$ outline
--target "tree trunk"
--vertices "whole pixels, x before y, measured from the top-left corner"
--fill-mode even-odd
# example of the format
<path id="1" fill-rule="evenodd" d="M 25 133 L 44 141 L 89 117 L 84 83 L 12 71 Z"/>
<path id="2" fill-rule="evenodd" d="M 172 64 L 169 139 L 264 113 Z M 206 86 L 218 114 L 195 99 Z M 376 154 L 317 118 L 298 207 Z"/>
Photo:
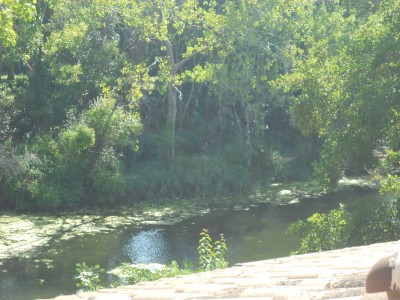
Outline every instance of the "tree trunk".
<path id="1" fill-rule="evenodd" d="M 14 63 L 9 63 L 11 64 L 7 65 L 7 80 L 11 80 L 9 81 L 15 80 L 15 67 Z"/>
<path id="2" fill-rule="evenodd" d="M 1 43 L 0 45 L 0 82 L 1 80 L 1 76 L 3 72 L 3 67 L 4 65 L 2 59 L 2 55 L 4 48 L 4 47 Z"/>
<path id="3" fill-rule="evenodd" d="M 170 141 L 168 157 L 168 161 L 173 161 L 175 157 L 175 129 L 177 108 L 176 97 L 176 90 L 174 84 L 174 79 L 176 75 L 177 71 L 177 67 L 175 63 L 174 53 L 171 42 L 166 39 L 165 44 L 167 52 L 168 62 L 170 66 L 170 78 L 168 84 L 168 112 L 166 124 L 166 128 L 170 133 Z"/>
<path id="4" fill-rule="evenodd" d="M 191 102 L 193 96 L 194 90 L 194 83 L 192 80 L 190 94 L 188 99 L 186 103 L 184 109 L 181 105 L 180 110 L 179 128 L 181 130 L 185 129 L 184 128 L 184 124 L 186 117 L 187 111 Z"/>
<path id="5" fill-rule="evenodd" d="M 168 114 L 167 118 L 166 127 L 167 131 L 170 131 L 170 149 L 168 157 L 169 161 L 173 161 L 175 157 L 175 133 L 177 113 L 177 89 L 175 85 L 175 78 L 179 70 L 190 60 L 191 56 L 187 57 L 176 63 L 175 58 L 174 52 L 172 44 L 168 39 L 163 43 L 166 47 L 167 57 L 168 63 L 170 67 L 170 76 L 168 84 Z M 195 54 L 193 52 L 192 56 Z"/>
<path id="6" fill-rule="evenodd" d="M 168 83 L 168 107 L 167 126 L 167 130 L 170 131 L 170 148 L 168 156 L 169 161 L 173 161 L 175 157 L 175 135 L 176 115 L 177 113 L 176 92 L 175 88 L 172 83 Z"/>

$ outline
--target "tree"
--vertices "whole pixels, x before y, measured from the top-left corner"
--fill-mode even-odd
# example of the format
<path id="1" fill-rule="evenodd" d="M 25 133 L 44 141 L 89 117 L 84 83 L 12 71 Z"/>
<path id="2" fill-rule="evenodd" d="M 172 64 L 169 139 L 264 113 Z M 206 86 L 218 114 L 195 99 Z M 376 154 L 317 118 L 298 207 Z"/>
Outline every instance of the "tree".
<path id="1" fill-rule="evenodd" d="M 174 160 L 175 154 L 175 134 L 177 118 L 177 105 L 178 97 L 183 97 L 181 87 L 185 81 L 203 81 L 207 79 L 207 69 L 210 65 L 209 61 L 198 59 L 195 63 L 193 58 L 206 54 L 213 53 L 220 43 L 219 37 L 223 28 L 223 16 L 217 13 L 216 9 L 217 3 L 213 0 L 200 2 L 192 0 L 178 1 L 174 0 L 162 1 L 137 1 L 98 1 L 100 6 L 99 11 L 105 19 L 108 13 L 117 10 L 121 16 L 119 23 L 124 23 L 124 29 L 130 32 L 130 45 L 150 48 L 150 44 L 157 50 L 147 53 L 152 56 L 145 59 L 147 63 L 132 61 L 130 67 L 140 80 L 131 82 L 132 97 L 136 102 L 142 95 L 143 88 L 139 85 L 148 85 L 154 82 L 158 83 L 158 91 L 167 96 L 168 106 L 165 127 L 170 137 L 170 143 L 168 157 L 170 161 Z"/>
<path id="2" fill-rule="evenodd" d="M 35 7 L 36 1 L 26 0 L 2 0 L 0 3 L 0 36 L 1 44 L 6 47 L 11 46 L 16 44 L 17 38 L 17 33 L 15 29 L 15 23 L 19 20 L 34 20 L 36 12 L 36 8 Z"/>
<path id="3" fill-rule="evenodd" d="M 55 112 L 58 116 L 57 124 L 65 118 L 65 112 L 74 107 L 78 109 L 86 109 L 91 101 L 102 93 L 102 87 L 106 86 L 111 88 L 115 87 L 124 61 L 124 56 L 119 53 L 118 44 L 118 34 L 96 14 L 96 3 L 89 1 L 76 1 L 56 0 L 50 7 L 52 11 L 52 21 L 46 28 L 48 37 L 43 47 L 45 54 L 44 60 L 48 66 L 52 88 L 58 92 L 52 95 Z"/>
<path id="4" fill-rule="evenodd" d="M 298 125 L 305 134 L 316 133 L 324 140 L 324 147 L 316 171 L 326 184 L 333 186 L 345 171 L 360 173 L 376 165 L 372 151 L 380 145 L 389 145 L 397 151 L 399 144 L 399 121 L 398 117 L 399 111 L 399 72 L 398 56 L 399 38 L 399 23 L 396 17 L 399 13 L 399 7 L 396 1 L 381 2 L 377 11 L 370 13 L 369 18 L 357 18 L 347 14 L 339 4 L 328 11 L 322 6 L 312 20 L 320 30 L 314 32 L 306 49 L 297 50 L 298 55 L 294 60 L 294 72 L 282 78 L 281 84 L 295 95 L 292 113 Z M 319 32 L 325 35 L 314 35 Z"/>
<path id="5" fill-rule="evenodd" d="M 18 0 L 17 1 L 11 0 L 4 0 L 0 2 L 0 57 L 2 57 L 2 62 L 0 64 L 0 75 L 3 69 L 3 61 L 6 64 L 8 72 L 8 80 L 14 80 L 14 67 L 17 62 L 22 61 L 26 64 L 28 64 L 28 51 L 25 51 L 30 47 L 22 47 L 26 42 L 31 43 L 35 41 L 35 35 L 33 32 L 34 22 L 36 18 L 36 1 Z M 28 40 L 26 35 L 27 33 L 30 35 Z"/>
<path id="6" fill-rule="evenodd" d="M 35 154 L 36 160 L 29 163 L 29 167 L 22 176 L 22 180 L 10 184 L 10 189 L 17 188 L 20 192 L 24 192 L 25 196 L 16 203 L 17 208 L 62 209 L 78 208 L 88 204 L 97 205 L 111 204 L 121 200 L 125 190 L 125 184 L 120 156 L 125 147 L 135 148 L 136 144 L 134 138 L 140 134 L 141 126 L 140 119 L 137 114 L 125 111 L 122 107 L 118 105 L 112 93 L 105 93 L 105 95 L 93 101 L 88 109 L 70 117 L 55 137 L 49 134 L 36 136 L 30 146 L 29 152 Z M 19 199 L 22 195 L 14 194 L 15 198 Z"/>
<path id="7" fill-rule="evenodd" d="M 18 41 L 9 48 L 26 60 L 28 67 L 22 70 L 24 74 L 10 84 L 14 102 L 12 106 L 13 112 L 11 121 L 7 114 L 0 118 L 9 126 L 10 158 L 18 157 L 20 161 L 18 165 L 19 173 L 6 178 L 7 182 L 3 184 L 3 171 L 0 176 L 0 187 L 7 190 L 1 195 L 3 204 L 21 209 L 48 209 L 75 208 L 87 204 L 105 204 L 121 200 L 125 190 L 124 169 L 121 163 L 123 152 L 137 147 L 136 140 L 141 128 L 140 118 L 133 108 L 126 105 L 122 95 L 117 94 L 114 89 L 123 64 L 124 54 L 120 55 L 117 36 L 113 30 L 105 25 L 96 13 L 95 3 L 88 1 L 49 1 L 36 3 L 36 17 L 33 21 L 19 22 Z M 0 93 L 0 104 L 7 104 L 7 93 Z M 2 150 L 1 160 L 6 157 Z"/>

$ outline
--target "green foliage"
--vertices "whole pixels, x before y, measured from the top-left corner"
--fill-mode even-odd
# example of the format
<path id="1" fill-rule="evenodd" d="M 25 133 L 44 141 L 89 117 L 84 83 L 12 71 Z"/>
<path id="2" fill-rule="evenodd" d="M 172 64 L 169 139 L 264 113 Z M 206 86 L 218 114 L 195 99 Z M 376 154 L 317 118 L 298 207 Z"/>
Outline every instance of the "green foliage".
<path id="1" fill-rule="evenodd" d="M 400 193 L 400 179 L 398 175 L 400 170 L 400 151 L 389 150 L 386 154 L 386 158 L 383 162 L 381 168 L 383 172 L 383 177 L 380 178 L 382 183 L 381 192 L 385 194 L 393 194 L 399 197 Z"/>
<path id="2" fill-rule="evenodd" d="M 118 104 L 116 100 L 116 95 L 108 91 L 104 96 L 95 100 L 83 114 L 81 118 L 83 122 L 84 122 L 96 132 L 96 147 L 102 150 L 103 148 L 112 147 L 119 152 L 124 147 L 130 146 L 132 148 L 136 147 L 136 141 L 133 137 L 134 135 L 139 136 L 141 132 L 142 126 L 139 114 L 131 110 L 124 109 L 124 106 Z"/>
<path id="3" fill-rule="evenodd" d="M 205 271 L 213 270 L 227 267 L 228 263 L 225 259 L 225 255 L 227 248 L 225 240 L 223 234 L 221 234 L 220 239 L 213 242 L 209 234 L 207 229 L 203 229 L 200 235 L 199 245 L 197 249 L 199 256 L 199 266 L 200 270 Z"/>
<path id="4" fill-rule="evenodd" d="M 219 140 L 215 139 L 203 146 L 209 149 L 201 151 L 201 141 L 196 141 L 190 137 L 186 140 L 180 139 L 177 145 L 181 145 L 173 163 L 166 162 L 163 150 L 163 137 L 153 135 L 148 137 L 145 132 L 139 144 L 139 155 L 132 169 L 127 172 L 126 180 L 130 200 L 148 200 L 162 198 L 201 198 L 230 193 L 246 192 L 257 186 L 264 186 L 270 182 L 303 179 L 311 177 L 311 158 L 307 159 L 303 156 L 309 155 L 314 150 L 308 142 L 303 144 L 304 150 L 299 148 L 306 155 L 297 157 L 296 153 L 288 153 L 284 156 L 281 151 L 271 150 L 267 143 L 258 142 L 254 144 L 252 150 L 248 151 L 245 145 L 237 142 L 227 143 L 222 146 L 218 147 Z"/>
<path id="5" fill-rule="evenodd" d="M 399 148 L 398 60 L 399 8 L 395 0 L 358 3 L 351 1 L 274 0 L 268 1 L 119 0 L 73 1 L 64 0 L 18 1 L 3 0 L 0 15 L 0 50 L 2 79 L 6 72 L 12 84 L 0 86 L 0 142 L 11 144 L 6 158 L 35 158 L 29 167 L 18 166 L 19 177 L 1 170 L 0 201 L 10 207 L 49 209 L 77 208 L 82 205 L 115 203 L 123 199 L 129 201 L 181 197 L 205 197 L 217 194 L 246 191 L 269 182 L 307 179 L 315 159 L 315 175 L 332 188 L 344 173 L 359 174 L 378 165 L 371 152 L 382 142 L 396 152 Z M 389 173 L 382 191 L 397 192 L 399 184 L 395 173 Z"/>
<path id="6" fill-rule="evenodd" d="M 381 242 L 386 242 L 400 239 L 399 227 L 400 228 L 400 198 L 391 198 L 381 203 L 377 202 L 357 203 L 352 207 L 350 207 L 351 213 L 351 222 L 348 230 L 349 236 L 348 244 L 351 246 L 360 245 L 364 245 Z"/>
<path id="7" fill-rule="evenodd" d="M 382 179 L 382 184 L 381 191 L 382 193 L 386 193 L 398 195 L 400 194 L 400 178 L 397 174 L 391 175 L 393 174 L 388 174 L 386 178 Z"/>
<path id="8" fill-rule="evenodd" d="M 300 220 L 290 225 L 287 234 L 301 238 L 301 244 L 298 250 L 295 251 L 296 254 L 329 250 L 353 246 L 367 245 L 373 243 L 386 242 L 400 239 L 400 201 L 397 197 L 383 202 L 375 201 L 360 201 L 355 203 L 348 208 L 341 204 L 339 208 L 323 214 L 316 213 L 304 221 Z"/>
<path id="9" fill-rule="evenodd" d="M 247 191 L 251 185 L 251 172 L 246 164 L 235 163 L 226 161 L 226 157 L 219 155 L 214 156 L 200 155 L 177 155 L 173 164 L 169 164 L 154 160 L 149 160 L 143 163 L 138 163 L 132 171 L 128 172 L 126 179 L 130 200 L 150 200 L 156 198 L 173 198 L 177 197 L 184 198 L 193 197 L 202 198 L 213 195 L 227 193 Z M 254 182 L 262 182 L 265 178 L 255 178 Z"/>
<path id="10" fill-rule="evenodd" d="M 12 107 L 14 104 L 15 100 L 15 96 L 12 91 L 12 90 L 9 85 L 10 84 L 2 84 L 4 83 L 0 84 L 0 141 L 4 143 L 5 140 L 10 133 L 10 124 L 13 113 Z"/>
<path id="11" fill-rule="evenodd" d="M 118 35 L 112 26 L 108 26 L 107 20 L 101 20 L 96 14 L 96 3 L 74 2 L 58 0 L 48 4 L 51 6 L 43 12 L 51 14 L 51 22 L 46 25 L 48 40 L 43 46 L 45 55 L 44 59 L 48 65 L 48 72 L 51 77 L 52 89 L 56 89 L 57 93 L 52 94 L 55 105 L 54 110 L 60 110 L 62 118 L 64 112 L 74 106 L 81 108 L 87 108 L 88 104 L 102 92 L 102 86 L 115 86 L 119 73 L 124 61 L 124 54 L 118 50 Z"/>
<path id="12" fill-rule="evenodd" d="M 89 203 L 102 205 L 114 203 L 121 200 L 125 190 L 125 180 L 120 159 L 122 149 L 135 147 L 134 135 L 140 133 L 141 126 L 137 115 L 127 112 L 117 105 L 114 99 L 108 97 L 104 97 L 96 100 L 85 112 L 77 116 L 71 116 L 67 123 L 55 137 L 48 135 L 39 136 L 35 138 L 25 155 L 32 155 L 36 158 L 23 169 L 22 180 L 14 179 L 14 184 L 9 187 L 13 191 L 8 195 L 15 197 L 15 202 L 18 208 L 36 208 L 43 209 L 76 208 Z M 21 197 L 17 196 L 19 191 Z"/>
<path id="13" fill-rule="evenodd" d="M 99 284 L 101 280 L 100 279 L 100 275 L 106 271 L 103 269 L 98 265 L 93 266 L 89 266 L 84 262 L 83 262 L 81 263 L 76 264 L 76 270 L 77 274 L 74 278 L 79 281 L 76 285 L 80 290 L 87 291 L 95 291 L 101 288 L 103 287 Z"/>
<path id="14" fill-rule="evenodd" d="M 301 244 L 299 249 L 294 253 L 298 254 L 303 253 L 323 251 L 337 249 L 345 246 L 347 240 L 345 236 L 346 232 L 346 227 L 348 223 L 348 213 L 345 209 L 345 207 L 342 203 L 339 208 L 330 211 L 329 213 L 323 214 L 318 213 L 314 214 L 305 221 L 300 220 L 290 225 L 287 233 L 293 236 L 297 236 L 301 238 Z"/>
<path id="15" fill-rule="evenodd" d="M 94 148 L 95 142 L 95 134 L 94 130 L 86 125 L 79 124 L 73 128 L 69 128 L 62 132 L 59 138 L 59 143 L 60 151 L 67 153 L 72 157 L 78 156 L 84 153 L 90 152 Z"/>
<path id="16" fill-rule="evenodd" d="M 15 45 L 17 40 L 18 36 L 15 30 L 14 24 L 18 21 L 28 21 L 34 19 L 35 13 L 35 7 L 36 1 L 24 0 L 2 0 L 2 8 L 0 11 L 0 39 L 5 46 Z"/>
<path id="17" fill-rule="evenodd" d="M 111 204 L 119 201 L 124 194 L 126 185 L 121 164 L 117 156 L 112 148 L 108 148 L 103 150 L 96 162 L 90 174 L 90 178 L 92 183 L 92 187 L 93 191 L 91 196 L 98 204 Z"/>
<path id="18" fill-rule="evenodd" d="M 336 4 L 326 10 L 320 8 L 311 15 L 301 39 L 297 44 L 303 48 L 295 48 L 290 54 L 294 66 L 293 71 L 278 80 L 293 99 L 292 114 L 297 124 L 304 134 L 317 134 L 324 139 L 324 146 L 316 168 L 318 177 L 330 186 L 334 186 L 344 172 L 359 174 L 378 165 L 372 154 L 374 149 L 383 144 L 397 145 L 398 134 L 393 134 L 398 128 L 398 84 L 398 56 L 395 52 L 398 47 L 398 21 L 392 17 L 400 12 L 397 1 L 380 1 L 371 7 L 353 6 L 348 3 Z M 353 9 L 344 11 L 345 7 Z M 305 41 L 303 37 L 308 37 Z"/>

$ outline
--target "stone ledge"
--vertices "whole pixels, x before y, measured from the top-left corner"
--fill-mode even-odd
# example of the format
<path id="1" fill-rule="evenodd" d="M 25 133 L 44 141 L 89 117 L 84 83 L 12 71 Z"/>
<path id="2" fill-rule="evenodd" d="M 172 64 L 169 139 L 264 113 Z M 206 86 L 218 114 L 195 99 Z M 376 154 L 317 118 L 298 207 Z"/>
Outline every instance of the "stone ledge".
<path id="1" fill-rule="evenodd" d="M 178 277 L 158 280 L 153 282 L 144 282 L 136 285 L 124 286 L 114 289 L 106 289 L 93 293 L 79 293 L 75 295 L 57 297 L 53 300 L 113 300 L 142 299 L 151 300 L 228 299 L 244 300 L 255 299 L 264 299 L 283 300 L 287 299 L 340 300 L 358 300 L 387 299 L 386 293 L 372 294 L 365 294 L 365 281 L 368 271 L 380 258 L 388 256 L 398 251 L 400 247 L 400 242 L 390 242 L 358 247 L 355 247 L 323 252 L 238 264 L 230 268 Z"/>

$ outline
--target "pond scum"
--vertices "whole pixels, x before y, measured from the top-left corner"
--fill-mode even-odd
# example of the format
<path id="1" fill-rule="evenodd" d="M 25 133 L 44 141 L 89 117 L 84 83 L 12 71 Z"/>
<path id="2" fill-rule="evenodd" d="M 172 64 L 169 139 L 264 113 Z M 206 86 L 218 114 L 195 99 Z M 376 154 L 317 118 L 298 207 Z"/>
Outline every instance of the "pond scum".
<path id="1" fill-rule="evenodd" d="M 164 225 L 175 224 L 192 217 L 206 214 L 212 210 L 221 209 L 245 210 L 262 204 L 269 203 L 276 205 L 286 205 L 297 202 L 303 198 L 316 198 L 327 194 L 326 190 L 319 186 L 317 182 L 311 181 L 304 183 L 280 184 L 273 184 L 264 190 L 260 190 L 248 195 L 235 195 L 228 197 L 217 197 L 209 201 L 205 199 L 189 201 L 185 200 L 170 200 L 152 201 L 128 207 L 121 206 L 116 210 L 82 210 L 77 213 L 52 215 L 40 214 L 29 214 L 3 213 L 0 217 L 0 261 L 12 257 L 29 257 L 33 254 L 37 255 L 41 248 L 48 245 L 50 241 L 65 240 L 78 236 L 110 231 L 124 225 Z M 348 190 L 359 187 L 378 189 L 380 187 L 369 178 L 347 178 L 339 182 L 338 191 Z"/>

